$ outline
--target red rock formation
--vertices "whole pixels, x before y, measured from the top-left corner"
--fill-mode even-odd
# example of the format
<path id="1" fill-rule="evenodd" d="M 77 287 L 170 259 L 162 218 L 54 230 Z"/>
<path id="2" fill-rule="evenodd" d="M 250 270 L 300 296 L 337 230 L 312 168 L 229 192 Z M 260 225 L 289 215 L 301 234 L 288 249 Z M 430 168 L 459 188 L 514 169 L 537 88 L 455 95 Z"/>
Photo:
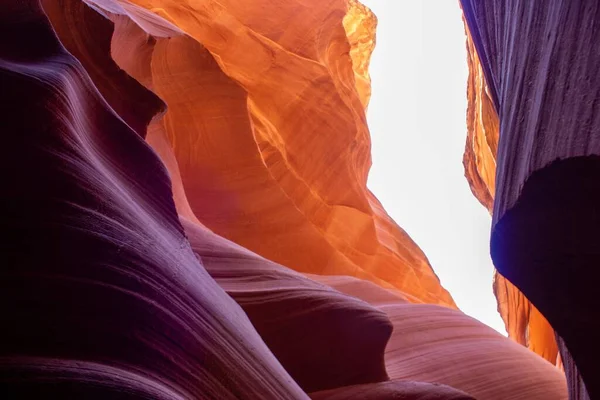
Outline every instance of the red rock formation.
<path id="1" fill-rule="evenodd" d="M 0 310 L 5 320 L 0 335 L 0 392 L 10 398 L 33 398 L 282 399 L 323 398 L 404 398 L 565 399 L 565 382 L 561 374 L 545 361 L 452 308 L 453 301 L 439 283 L 422 252 L 390 218 L 364 184 L 369 160 L 364 110 L 368 102 L 368 58 L 373 45 L 374 16 L 357 2 L 336 1 L 308 8 L 299 3 L 272 4 L 266 19 L 262 0 L 242 9 L 239 2 L 124 1 L 90 0 L 91 8 L 76 0 L 38 1 L 24 0 L 0 10 L 0 35 L 20 40 L 0 42 L 0 83 L 7 144 L 3 204 L 9 238 L 3 243 L 6 265 L 0 272 Z M 280 265 L 220 236 L 220 232 L 289 265 Z"/>
<path id="2" fill-rule="evenodd" d="M 210 278 L 190 248 L 174 209 L 169 181 L 161 162 L 132 126 L 145 127 L 157 110 L 140 107 L 127 125 L 99 93 L 82 65 L 59 43 L 37 1 L 8 2 L 0 11 L 0 36 L 20 39 L 0 41 L 0 84 L 3 98 L 2 115 L 7 153 L 3 159 L 3 194 L 4 228 L 12 234 L 3 241 L 0 300 L 3 328 L 0 332 L 0 386 L 4 398 L 157 398 L 161 399 L 262 397 L 281 398 L 305 398 L 303 393 L 269 351 L 239 306 Z M 130 92 L 130 101 L 161 105 L 157 98 L 142 89 Z M 101 41 L 105 28 L 91 29 Z M 123 81 L 115 80 L 118 89 Z"/>
<path id="3" fill-rule="evenodd" d="M 347 12 L 342 22 L 350 47 L 350 55 L 354 72 L 355 86 L 362 104 L 366 110 L 370 99 L 371 91 L 371 82 L 369 72 L 369 65 L 372 52 L 375 46 L 375 32 L 377 24 L 377 19 L 370 9 L 362 4 L 357 0 L 348 0 Z"/>
<path id="4" fill-rule="evenodd" d="M 492 213 L 495 190 L 496 160 L 499 136 L 499 128 L 498 117 L 492 101 L 489 95 L 489 89 L 485 81 L 482 66 L 475 50 L 471 36 L 467 30 L 467 47 L 469 74 L 467 92 L 468 101 L 467 120 L 467 141 L 463 161 L 465 169 L 465 175 L 476 198 Z M 498 302 L 498 310 L 504 321 L 509 337 L 545 358 L 552 363 L 557 363 L 558 350 L 554 336 L 554 331 L 542 314 L 538 311 L 518 288 L 496 271 L 493 286 L 494 292 Z"/>
<path id="5" fill-rule="evenodd" d="M 547 319 L 564 342 L 562 357 L 572 357 L 592 398 L 600 395 L 598 359 L 600 350 L 595 331 L 600 327 L 597 316 L 600 301 L 595 294 L 598 263 L 600 259 L 598 248 L 600 219 L 597 209 L 600 199 L 598 180 L 600 176 L 600 122 L 599 116 L 600 78 L 596 66 L 600 61 L 596 40 L 600 31 L 599 4 L 594 1 L 558 1 L 551 4 L 535 1 L 524 2 L 517 0 L 505 2 L 462 0 L 464 14 L 488 84 L 489 95 L 500 118 L 491 252 L 497 269 L 525 294 Z"/>
<path id="6" fill-rule="evenodd" d="M 127 14 L 133 20 L 148 18 L 146 9 L 155 11 L 186 33 L 159 37 L 144 48 L 153 47 L 150 75 L 145 81 L 169 106 L 161 127 L 173 148 L 187 198 L 194 215 L 211 230 L 272 260 L 301 272 L 352 275 L 386 286 L 399 288 L 415 301 L 455 306 L 450 296 L 441 286 L 423 253 L 410 238 L 385 212 L 378 201 L 365 187 L 370 161 L 370 141 L 364 111 L 369 96 L 368 59 L 374 44 L 375 17 L 365 7 L 355 2 L 340 0 L 309 7 L 254 0 L 251 8 L 234 2 L 195 2 L 191 5 L 180 1 L 103 1 L 93 2 L 107 12 Z M 133 77 L 149 67 L 130 66 L 125 59 L 122 65 Z M 274 18 L 265 18 L 262 11 L 266 6 Z M 120 63 L 124 54 L 114 55 Z"/>

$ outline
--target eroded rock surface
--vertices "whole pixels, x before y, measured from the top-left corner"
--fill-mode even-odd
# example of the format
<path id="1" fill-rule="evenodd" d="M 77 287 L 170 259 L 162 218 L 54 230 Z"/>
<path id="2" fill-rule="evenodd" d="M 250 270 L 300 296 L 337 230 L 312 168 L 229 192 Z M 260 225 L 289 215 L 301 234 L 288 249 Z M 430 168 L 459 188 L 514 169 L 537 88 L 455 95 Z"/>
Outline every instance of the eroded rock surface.
<path id="1" fill-rule="evenodd" d="M 499 123 L 497 113 L 490 95 L 490 90 L 485 80 L 484 71 L 474 46 L 472 37 L 467 30 L 467 46 L 469 74 L 467 92 L 468 101 L 467 122 L 467 141 L 463 160 L 465 175 L 476 198 L 492 213 L 495 191 L 496 161 L 499 136 Z M 517 287 L 496 271 L 493 284 L 493 288 L 498 304 L 498 311 L 504 320 L 508 336 L 553 363 L 559 363 L 558 350 L 554 336 L 554 331 L 546 319 Z"/>
<path id="2" fill-rule="evenodd" d="M 500 116 L 492 239 L 491 244 L 492 256 L 498 271 L 523 292 L 548 320 L 559 336 L 564 339 L 565 355 L 572 357 L 591 398 L 600 396 L 598 359 L 600 348 L 596 335 L 600 323 L 597 317 L 600 301 L 596 295 L 597 266 L 600 261 L 599 241 L 600 163 L 600 102 L 600 75 L 596 66 L 600 60 L 596 44 L 600 29 L 600 5 L 594 1 L 558 1 L 551 4 L 535 1 L 524 2 L 518 0 L 503 2 L 462 0 L 463 10 L 488 86 L 489 98 Z"/>
<path id="3" fill-rule="evenodd" d="M 0 309 L 4 318 L 0 338 L 0 390 L 5 398 L 157 398 L 161 399 L 262 397 L 283 398 L 305 398 L 304 394 L 270 352 L 240 307 L 212 280 L 194 254 L 179 223 L 172 199 L 169 179 L 161 161 L 132 126 L 145 127 L 157 110 L 140 107 L 130 127 L 105 101 L 80 63 L 61 46 L 37 1 L 10 2 L 0 10 L 0 35 L 20 40 L 0 41 L 0 83 L 3 99 L 2 116 L 7 152 L 3 167 L 3 227 L 12 233 L 3 243 L 4 262 L 1 272 Z M 146 102 L 160 104 L 155 96 L 145 92 Z"/>
<path id="4" fill-rule="evenodd" d="M 456 310 L 421 250 L 387 214 L 365 185 L 369 166 L 369 138 L 364 113 L 369 97 L 368 60 L 374 45 L 375 16 L 358 2 L 339 0 L 321 3 L 253 1 L 87 0 L 21 0 L 0 9 L 0 35 L 16 40 L 0 41 L 0 82 L 7 155 L 3 160 L 7 240 L 2 243 L 6 262 L 0 272 L 0 307 L 4 319 L 0 337 L 0 393 L 7 398 L 288 399 L 325 398 L 491 399 L 565 399 L 565 377 L 544 360 Z"/>
<path id="5" fill-rule="evenodd" d="M 385 351 L 386 368 L 391 381 L 412 381 L 443 384 L 459 390 L 477 399 L 567 399 L 567 393 L 564 373 L 537 355 L 485 325 L 459 311 L 435 305 L 408 303 L 395 293 L 367 282 L 354 282 L 350 285 L 349 279 L 325 276 L 311 277 L 342 292 L 356 296 L 385 312 L 394 326 L 394 330 Z"/>
<path id="6" fill-rule="evenodd" d="M 307 393 L 351 385 L 384 381 L 388 379 L 384 362 L 384 352 L 392 331 L 392 324 L 384 312 L 355 297 L 349 296 L 307 278 L 302 275 L 259 256 L 193 223 L 183 220 L 183 225 L 193 250 L 199 256 L 208 272 L 216 281 L 244 310 L 262 338 L 284 367 Z"/>
<path id="7" fill-rule="evenodd" d="M 251 8 L 235 1 L 94 1 L 107 12 L 120 13 L 135 21 L 153 10 L 186 33 L 158 38 L 143 48 L 153 47 L 148 66 L 133 66 L 121 53 L 115 57 L 132 76 L 146 74 L 145 83 L 169 105 L 161 127 L 173 150 L 188 202 L 194 215 L 211 230 L 269 259 L 301 272 L 355 276 L 401 290 L 418 301 L 455 307 L 452 297 L 441 286 L 423 252 L 389 216 L 366 186 L 370 157 L 370 140 L 364 112 L 369 96 L 368 62 L 374 43 L 375 16 L 359 3 L 339 0 L 313 5 L 253 1 Z"/>
<path id="8" fill-rule="evenodd" d="M 466 394 L 455 389 L 444 385 L 407 381 L 389 381 L 375 384 L 350 386 L 332 390 L 314 393 L 310 394 L 310 398 L 314 400 L 344 400 L 348 399 L 361 400 L 376 400 L 387 399 L 410 400 L 473 400 L 473 397 Z"/>

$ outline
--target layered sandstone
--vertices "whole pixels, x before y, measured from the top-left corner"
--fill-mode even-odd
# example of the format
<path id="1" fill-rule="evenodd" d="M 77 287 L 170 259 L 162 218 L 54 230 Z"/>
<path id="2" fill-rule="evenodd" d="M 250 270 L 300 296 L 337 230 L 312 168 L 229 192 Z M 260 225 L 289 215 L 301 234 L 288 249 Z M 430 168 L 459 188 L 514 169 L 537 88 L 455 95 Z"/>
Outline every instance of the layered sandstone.
<path id="1" fill-rule="evenodd" d="M 600 30 L 599 3 L 589 0 L 571 2 L 511 1 L 503 2 L 462 0 L 463 10 L 488 86 L 489 99 L 500 117 L 491 249 L 493 260 L 500 273 L 521 290 L 547 319 L 561 339 L 561 354 L 565 365 L 570 366 L 568 375 L 573 398 L 581 398 L 580 383 L 584 382 L 591 398 L 600 396 L 597 361 L 600 349 L 595 333 L 599 327 L 597 312 L 600 302 L 595 294 L 598 263 L 600 259 L 598 226 L 600 222 L 597 210 L 600 199 L 598 180 L 600 176 L 600 102 L 600 75 L 596 66 L 600 60 L 596 42 Z M 541 347 L 548 347 L 551 340 L 546 328 L 532 326 L 540 337 Z M 510 308 L 518 310 L 518 305 L 512 304 Z"/>
<path id="2" fill-rule="evenodd" d="M 107 102 L 80 62 L 62 47 L 38 2 L 16 2 L 0 9 L 0 35 L 17 39 L 0 42 L 0 83 L 3 97 L 2 118 L 6 131 L 3 190 L 4 227 L 13 234 L 5 242 L 0 295 L 3 327 L 0 337 L 1 391 L 6 398 L 112 398 L 116 397 L 169 399 L 198 398 L 235 398 L 240 392 L 249 397 L 307 398 L 268 349 L 240 307 L 211 279 L 193 252 L 179 223 L 171 195 L 170 180 L 162 163 L 133 127 L 145 127 L 162 106 L 158 98 L 141 87 L 132 92 L 117 75 L 105 89 L 129 95 L 130 101 L 153 105 L 137 109 L 128 119 L 129 125 Z M 100 39 L 108 31 L 91 30 Z M 244 371 L 245 380 L 231 371 Z M 101 76 L 111 77 L 107 69 Z"/>
<path id="3" fill-rule="evenodd" d="M 488 211 L 492 214 L 495 191 L 496 163 L 499 137 L 499 125 L 498 116 L 492 100 L 481 63 L 476 52 L 471 35 L 467 32 L 467 47 L 469 75 L 467 85 L 468 108 L 467 113 L 467 139 L 463 161 L 466 177 L 474 195 Z M 553 363 L 558 363 L 558 350 L 554 336 L 554 331 L 546 319 L 518 288 L 496 271 L 493 284 L 493 290 L 498 302 L 498 310 L 504 321 L 509 337 Z"/>
<path id="4" fill-rule="evenodd" d="M 468 394 L 477 399 L 566 399 L 565 375 L 549 363 L 525 348 L 478 321 L 458 311 L 435 305 L 409 303 L 395 292 L 349 277 L 310 276 L 314 279 L 342 292 L 359 298 L 386 313 L 395 328 L 385 351 L 385 360 L 388 376 L 393 380 L 443 384 Z"/>
<path id="5" fill-rule="evenodd" d="M 134 20 L 164 17 L 184 32 L 155 38 L 156 42 L 144 44 L 148 64 L 140 68 L 141 60 L 133 57 L 135 67 L 116 50 L 115 58 L 132 75 L 146 73 L 144 82 L 170 106 L 159 127 L 172 147 L 180 175 L 191 211 L 209 229 L 265 257 L 301 272 L 350 275 L 400 289 L 416 301 L 456 307 L 450 295 L 443 289 L 422 251 L 388 215 L 366 186 L 370 160 L 370 140 L 364 112 L 369 96 L 368 60 L 374 45 L 375 16 L 359 3 L 339 0 L 313 7 L 255 0 L 252 7 L 241 7 L 237 2 L 123 1 L 95 1 L 114 20 L 120 14 Z M 271 9 L 266 18 L 262 10 Z M 148 10 L 158 12 L 150 18 Z M 183 203 L 178 209 L 188 210 Z"/>
<path id="6" fill-rule="evenodd" d="M 364 184 L 369 166 L 369 137 L 363 113 L 369 98 L 368 60 L 374 44 L 375 17 L 354 0 L 323 3 L 211 1 L 21 0 L 0 10 L 0 35 L 16 39 L 0 42 L 1 119 L 6 129 L 3 204 L 9 238 L 3 243 L 6 265 L 0 272 L 0 309 L 5 320 L 0 335 L 0 390 L 9 398 L 295 399 L 316 398 L 385 398 L 398 395 L 410 399 L 566 399 L 564 375 L 546 361 L 455 309 L 450 296 L 441 286 L 422 252 L 386 213 Z"/>

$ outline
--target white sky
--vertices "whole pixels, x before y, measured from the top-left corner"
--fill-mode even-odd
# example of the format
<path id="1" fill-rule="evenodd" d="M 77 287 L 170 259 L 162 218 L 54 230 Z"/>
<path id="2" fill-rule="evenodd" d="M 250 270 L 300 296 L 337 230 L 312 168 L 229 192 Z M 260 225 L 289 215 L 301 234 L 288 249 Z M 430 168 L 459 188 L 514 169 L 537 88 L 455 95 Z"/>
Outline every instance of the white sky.
<path id="1" fill-rule="evenodd" d="M 489 255 L 490 215 L 472 194 L 465 177 L 462 161 L 466 137 L 466 81 L 468 72 L 466 61 L 465 36 L 458 0 L 360 0 L 378 16 L 377 43 L 371 62 L 372 96 L 367 115 L 372 138 L 373 167 L 369 176 L 369 186 L 398 224 L 404 228 L 426 254 L 445 288 L 451 293 L 461 310 L 505 334 L 504 325 L 496 309 L 496 302 L 492 289 L 493 266 Z"/>

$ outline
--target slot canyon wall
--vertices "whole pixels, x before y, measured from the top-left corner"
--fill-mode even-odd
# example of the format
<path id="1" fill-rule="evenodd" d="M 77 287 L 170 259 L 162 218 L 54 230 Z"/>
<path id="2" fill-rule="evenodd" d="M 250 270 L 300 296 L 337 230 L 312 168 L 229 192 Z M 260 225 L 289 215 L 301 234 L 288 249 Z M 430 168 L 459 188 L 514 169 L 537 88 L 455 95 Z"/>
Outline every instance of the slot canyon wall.
<path id="1" fill-rule="evenodd" d="M 5 231 L 10 233 L 2 245 L 6 259 L 0 272 L 0 310 L 4 318 L 0 338 L 0 392 L 5 398 L 282 399 L 385 399 L 567 399 L 565 375 L 543 358 L 459 311 L 420 249 L 390 217 L 365 185 L 370 165 L 370 141 L 364 113 L 370 97 L 369 58 L 375 44 L 376 17 L 355 0 L 322 2 L 251 0 L 20 0 L 3 3 L 0 17 L 0 55 L 1 118 L 7 151 L 3 161 L 3 204 Z"/>
<path id="2" fill-rule="evenodd" d="M 518 0 L 503 2 L 462 0 L 462 5 L 469 32 L 469 132 L 464 161 L 467 177 L 476 196 L 493 213 L 491 253 L 498 272 L 494 288 L 499 301 L 499 308 L 511 336 L 552 362 L 559 350 L 569 382 L 571 398 L 595 398 L 599 396 L 597 359 L 600 349 L 596 339 L 598 300 L 594 294 L 600 253 L 598 227 L 600 134 L 599 105 L 600 75 L 597 67 L 600 57 L 596 43 L 600 33 L 600 6 L 594 1 L 523 2 Z"/>
<path id="3" fill-rule="evenodd" d="M 467 29 L 467 47 L 469 74 L 467 85 L 468 108 L 467 113 L 467 141 L 463 161 L 466 177 L 474 195 L 492 215 L 494 201 L 496 168 L 499 134 L 499 125 L 498 116 L 489 94 L 489 88 L 486 82 L 481 64 L 474 47 L 472 38 Z M 549 323 L 533 304 L 529 301 L 517 287 L 496 271 L 494 276 L 493 289 L 498 302 L 498 310 L 504 321 L 509 337 L 543 357 L 551 363 L 560 365 L 561 362 L 553 330 Z"/>

